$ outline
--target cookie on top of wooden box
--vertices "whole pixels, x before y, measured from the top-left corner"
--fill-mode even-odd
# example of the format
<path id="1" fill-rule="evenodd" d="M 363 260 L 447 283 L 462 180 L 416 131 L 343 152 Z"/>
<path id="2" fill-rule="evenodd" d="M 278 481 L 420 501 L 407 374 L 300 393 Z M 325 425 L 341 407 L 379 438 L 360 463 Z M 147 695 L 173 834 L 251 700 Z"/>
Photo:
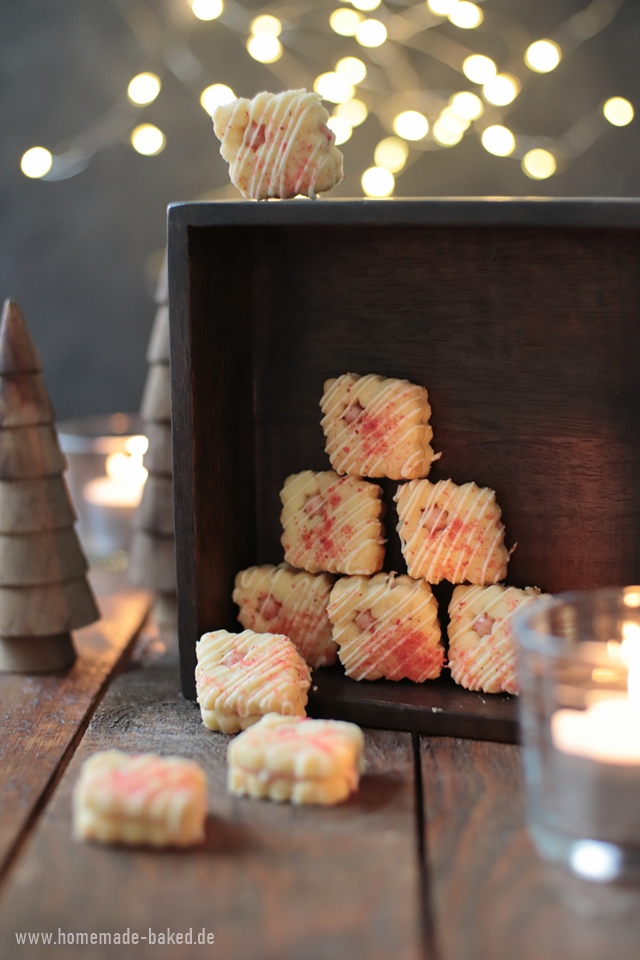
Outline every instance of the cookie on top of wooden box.
<path id="1" fill-rule="evenodd" d="M 397 528 L 401 541 L 401 547 L 410 577 L 423 578 L 433 585 L 445 580 L 452 583 L 493 584 L 505 578 L 510 554 L 504 543 L 505 532 L 494 490 L 470 482 L 457 486 L 450 478 L 433 483 L 425 479 L 416 480 L 400 485 L 394 498 L 398 505 L 399 522 Z"/>
<path id="2" fill-rule="evenodd" d="M 318 94 L 301 89 L 272 94 L 267 92 L 258 93 L 252 100 L 241 98 L 217 107 L 213 114 L 214 133 L 221 142 L 220 154 L 228 162 L 231 181 L 247 199 L 292 198 L 299 194 L 311 197 L 330 190 L 343 179 L 343 156 L 335 145 L 335 135 L 326 124 L 329 116 Z"/>
<path id="3" fill-rule="evenodd" d="M 286 717 L 271 713 L 233 740 L 228 749 L 228 786 L 232 793 L 292 802 L 325 805 L 341 802 L 358 788 L 359 775 L 364 766 L 363 757 L 364 738 L 361 730 L 355 724 L 341 721 Z"/>
<path id="4" fill-rule="evenodd" d="M 259 634 L 249 630 L 236 634 L 223 630 L 216 630 L 203 635 L 196 645 L 196 691 L 204 725 L 213 730 L 234 733 L 255 723 L 265 714 L 275 712 L 285 715 L 304 716 L 311 679 L 310 669 L 291 641 L 284 635 L 265 633 Z"/>
<path id="5" fill-rule="evenodd" d="M 239 607 L 238 619 L 244 627 L 259 633 L 266 632 L 284 634 L 291 640 L 305 660 L 313 669 L 330 665 L 335 662 L 337 646 L 332 639 L 332 627 L 326 611 L 334 579 L 331 575 L 324 573 L 313 574 L 306 571 L 296 570 L 285 562 L 277 566 L 271 565 L 255 566 L 239 572 L 235 579 L 233 600 Z"/>
<path id="6" fill-rule="evenodd" d="M 339 578 L 332 591 L 328 610 L 333 626 L 333 636 L 339 648 L 338 655 L 347 675 L 357 680 L 384 678 L 398 680 L 405 678 L 418 682 L 439 677 L 444 661 L 444 649 L 442 645 L 437 602 L 428 583 L 402 575 L 380 573 L 370 578 L 358 576 Z"/>
<path id="7" fill-rule="evenodd" d="M 431 444 L 433 433 L 430 421 L 431 411 L 427 389 L 403 379 L 384 378 L 378 375 L 359 376 L 353 372 L 325 381 L 320 407 L 324 416 L 320 422 L 326 438 L 326 448 L 333 468 L 337 473 L 360 477 L 384 477 L 399 480 L 427 477 L 433 461 L 440 456 L 433 451 Z"/>
<path id="8" fill-rule="evenodd" d="M 322 571 L 332 573 L 372 575 L 382 569 L 384 557 L 384 540 L 381 519 L 383 508 L 381 488 L 377 485 L 354 477 L 341 477 L 333 471 L 315 472 L 308 470 L 287 477 L 280 495 L 283 506 L 281 517 L 283 529 L 282 540 L 286 561 L 293 566 L 314 573 Z"/>
<path id="9" fill-rule="evenodd" d="M 516 611 L 544 594 L 536 587 L 519 588 L 497 584 L 488 586 L 460 585 L 455 587 L 449 606 L 450 623 L 448 628 L 449 648 L 448 659 L 452 677 L 460 685 L 468 689 L 490 693 L 504 692 L 516 695 L 519 691 L 516 667 L 516 645 L 511 622 Z"/>

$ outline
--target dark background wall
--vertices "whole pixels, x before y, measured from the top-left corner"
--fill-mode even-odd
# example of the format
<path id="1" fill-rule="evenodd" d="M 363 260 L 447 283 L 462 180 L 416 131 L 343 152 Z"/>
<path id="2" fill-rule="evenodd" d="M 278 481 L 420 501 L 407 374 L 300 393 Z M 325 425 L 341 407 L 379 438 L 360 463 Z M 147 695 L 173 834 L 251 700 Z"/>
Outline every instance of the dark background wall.
<path id="1" fill-rule="evenodd" d="M 207 23 L 195 20 L 185 0 L 1 0 L 0 15 L 0 297 L 13 296 L 19 300 L 44 360 L 46 378 L 59 418 L 138 408 L 146 371 L 144 356 L 154 314 L 152 294 L 165 242 L 166 205 L 171 201 L 234 196 L 207 115 L 198 103 L 199 91 L 212 82 L 226 82 L 240 95 L 313 83 L 313 78 L 348 53 L 369 57 L 353 40 L 336 36 L 327 28 L 328 16 L 340 0 L 275 4 L 228 2 L 221 20 Z M 611 23 L 565 58 L 554 73 L 533 78 L 504 119 L 516 133 L 559 137 L 581 119 L 596 142 L 548 181 L 536 182 L 524 176 L 517 161 L 491 157 L 471 132 L 455 148 L 425 152 L 397 179 L 396 196 L 488 195 L 640 196 L 640 119 L 621 129 L 599 121 L 600 104 L 611 95 L 624 95 L 640 109 L 640 2 L 628 0 L 484 0 L 485 23 L 479 31 L 459 31 L 446 22 L 436 28 L 444 38 L 508 63 L 513 50 L 554 32 L 574 14 L 588 7 Z M 23 151 L 38 143 L 60 153 L 80 133 L 90 136 L 103 117 L 110 116 L 115 140 L 97 152 L 87 167 L 70 178 L 50 182 L 26 179 L 18 168 Z M 285 21 L 285 57 L 271 69 L 250 59 L 245 49 L 248 21 L 258 11 L 276 13 Z M 372 162 L 373 147 L 387 132 L 373 113 L 343 147 L 348 178 L 331 196 L 361 196 L 360 175 Z M 456 91 L 471 85 L 441 59 L 414 51 L 410 55 L 425 89 Z M 155 158 L 140 156 L 129 146 L 127 130 L 142 120 L 156 123 L 167 135 L 167 148 Z M 161 97 L 142 111 L 128 106 L 125 93 L 130 78 L 145 69 L 163 76 Z M 387 15 L 402 13 L 412 3 L 388 3 Z"/>

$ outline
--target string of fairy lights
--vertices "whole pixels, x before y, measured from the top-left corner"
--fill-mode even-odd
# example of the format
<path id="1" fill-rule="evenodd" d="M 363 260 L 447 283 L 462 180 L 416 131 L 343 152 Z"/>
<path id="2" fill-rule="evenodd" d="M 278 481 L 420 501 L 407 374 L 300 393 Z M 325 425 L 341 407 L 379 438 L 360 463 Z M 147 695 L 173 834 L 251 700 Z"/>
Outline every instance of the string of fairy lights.
<path id="1" fill-rule="evenodd" d="M 33 146 L 22 155 L 20 166 L 26 177 L 55 181 L 80 174 L 99 150 L 125 139 L 136 152 L 153 158 L 166 147 L 166 134 L 153 123 L 143 121 L 144 110 L 161 95 L 167 72 L 172 73 L 209 114 L 237 96 L 223 78 L 214 78 L 194 53 L 191 43 L 198 21 L 218 21 L 215 27 L 236 33 L 250 58 L 266 66 L 274 74 L 275 88 L 299 85 L 301 61 L 308 73 L 316 61 L 326 68 L 307 84 L 322 96 L 331 113 L 328 123 L 340 145 L 354 137 L 370 115 L 375 115 L 386 134 L 375 146 L 371 164 L 361 174 L 362 192 L 369 197 L 393 196 L 398 178 L 427 151 L 452 149 L 467 136 L 477 136 L 484 150 L 495 157 L 519 163 L 524 176 L 542 181 L 565 169 L 612 126 L 624 127 L 634 119 L 634 104 L 614 91 L 604 91 L 601 101 L 560 136 L 535 136 L 513 129 L 508 116 L 522 93 L 539 75 L 551 73 L 583 43 L 605 29 L 626 0 L 593 0 L 555 29 L 552 36 L 523 42 L 524 29 L 505 31 L 516 38 L 502 63 L 480 51 L 484 37 L 504 33 L 504 11 L 493 9 L 490 0 L 422 0 L 413 3 L 400 0 L 351 0 L 332 10 L 307 2 L 298 3 L 294 15 L 290 6 L 270 4 L 268 12 L 249 13 L 235 0 L 174 0 L 187 9 L 191 22 L 176 32 L 176 17 L 155 23 L 154 35 L 160 38 L 151 59 L 154 69 L 133 76 L 123 97 L 106 116 L 56 150 Z M 460 78 L 457 87 L 447 90 L 428 89 L 429 58 L 449 67 Z M 305 59 L 300 49 L 300 27 L 323 39 L 323 51 Z M 352 45 L 348 55 L 336 59 L 332 36 Z M 127 21 L 136 4 L 113 1 Z M 441 30 L 444 24 L 452 25 L 461 39 L 452 39 L 451 27 Z M 202 85 L 206 73 L 213 82 Z"/>

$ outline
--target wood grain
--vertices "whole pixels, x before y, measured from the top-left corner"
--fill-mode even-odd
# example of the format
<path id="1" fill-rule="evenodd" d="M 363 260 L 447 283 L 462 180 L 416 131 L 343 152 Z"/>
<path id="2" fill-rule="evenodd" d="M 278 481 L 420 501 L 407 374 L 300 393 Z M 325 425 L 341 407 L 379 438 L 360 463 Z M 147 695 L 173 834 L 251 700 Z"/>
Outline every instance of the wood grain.
<path id="1" fill-rule="evenodd" d="M 0 943 L 9 942 L 15 929 L 130 930 L 206 930 L 215 933 L 215 956 L 248 960 L 389 960 L 417 960 L 421 957 L 412 747 L 410 735 L 376 731 L 367 733 L 368 771 L 356 796 L 334 808 L 300 807 L 230 797 L 226 791 L 226 736 L 204 729 L 196 706 L 179 696 L 177 654 L 160 656 L 152 651 L 116 679 L 102 703 L 36 832 L 12 874 L 2 905 Z M 81 762 L 95 751 L 113 747 L 132 751 L 151 750 L 194 758 L 207 769 L 210 797 L 207 842 L 201 850 L 183 853 L 71 843 L 70 796 Z M 91 957 L 131 957 L 126 948 L 92 946 Z M 211 956 L 211 950 L 173 947 L 172 958 Z M 156 958 L 159 948 L 138 943 L 135 957 Z M 73 952 L 57 949 L 55 954 L 72 957 Z M 29 957 L 47 956 L 35 949 Z"/>
<path id="2" fill-rule="evenodd" d="M 582 882 L 563 872 L 544 865 L 535 854 L 524 825 L 524 806 L 519 747 L 439 738 L 421 741 L 421 762 L 425 811 L 427 867 L 440 960 L 600 960 L 609 956 L 621 960 L 636 960 L 640 941 L 640 891 L 624 890 Z"/>
<path id="3" fill-rule="evenodd" d="M 517 586 L 536 585 L 549 592 L 634 582 L 640 578 L 640 504 L 636 494 L 640 481 L 640 324 L 640 206 L 637 202 L 447 201 L 350 202 L 314 204 L 201 204 L 173 207 L 170 213 L 169 257 L 177 543 L 184 692 L 193 698 L 194 643 L 206 629 L 234 626 L 231 587 L 236 570 L 254 564 L 281 561 L 279 491 L 287 475 L 302 469 L 328 469 L 318 407 L 325 378 L 348 371 L 406 378 L 429 388 L 435 444 L 443 458 L 433 467 L 433 479 L 473 480 L 496 489 L 511 547 L 517 542 L 507 581 Z M 386 568 L 402 569 L 391 510 Z M 391 507 L 392 485 L 386 485 L 385 499 Z"/>
<path id="4" fill-rule="evenodd" d="M 122 659 L 145 618 L 149 603 L 148 594 L 132 590 L 119 578 L 95 578 L 103 617 L 98 623 L 77 632 L 74 636 L 79 656 L 74 666 L 64 675 L 40 676 L 0 675 L 0 712 L 3 723 L 3 735 L 0 741 L 0 766 L 3 788 L 0 794 L 0 871 L 35 813 L 84 723 L 104 689 L 106 682 Z"/>

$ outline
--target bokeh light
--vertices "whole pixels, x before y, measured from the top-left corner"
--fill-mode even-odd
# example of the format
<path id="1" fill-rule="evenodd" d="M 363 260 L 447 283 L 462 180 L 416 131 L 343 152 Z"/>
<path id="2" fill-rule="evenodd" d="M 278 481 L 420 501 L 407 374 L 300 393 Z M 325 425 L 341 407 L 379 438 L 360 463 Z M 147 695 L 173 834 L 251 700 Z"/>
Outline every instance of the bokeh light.
<path id="1" fill-rule="evenodd" d="M 507 128 L 501 125 L 492 125 L 484 130 L 482 134 L 481 141 L 484 148 L 490 153 L 496 156 L 505 157 L 510 155 L 514 151 L 516 144 L 515 138 L 512 132 Z"/>
<path id="2" fill-rule="evenodd" d="M 251 36 L 247 42 L 247 49 L 252 58 L 263 63 L 273 63 L 282 57 L 283 49 L 279 39 L 271 34 L 258 34 Z"/>
<path id="3" fill-rule="evenodd" d="M 131 143 L 135 150 L 139 153 L 146 156 L 154 156 L 162 152 L 166 144 L 164 133 L 156 126 L 148 123 L 137 126 L 131 133 Z"/>
<path id="4" fill-rule="evenodd" d="M 365 79 L 367 72 L 367 68 L 363 61 L 356 57 L 348 56 L 338 61 L 335 68 L 336 73 L 348 79 L 351 83 L 356 84 L 361 82 Z"/>
<path id="5" fill-rule="evenodd" d="M 357 9 L 361 11 L 368 12 L 372 11 L 376 9 L 380 6 L 381 0 L 351 0 L 353 6 Z"/>
<path id="6" fill-rule="evenodd" d="M 634 109 L 631 103 L 627 99 L 620 97 L 614 97 L 607 100 L 603 106 L 603 113 L 608 122 L 616 126 L 624 126 L 629 124 L 634 118 Z"/>
<path id="7" fill-rule="evenodd" d="M 381 21 L 374 19 L 366 19 L 361 22 L 356 31 L 355 36 L 358 43 L 365 47 L 373 48 L 381 46 L 387 40 L 387 29 Z"/>
<path id="8" fill-rule="evenodd" d="M 333 103 L 343 103 L 351 99 L 354 94 L 354 89 L 353 85 L 346 77 L 334 72 L 328 72 L 317 77 L 314 82 L 314 91 L 320 94 L 322 98 Z"/>
<path id="9" fill-rule="evenodd" d="M 278 37 L 282 31 L 282 23 L 277 17 L 270 15 L 260 15 L 253 19 L 250 25 L 250 30 L 253 35 L 258 35 L 263 34 Z"/>
<path id="10" fill-rule="evenodd" d="M 144 72 L 133 77 L 128 86 L 127 93 L 129 100 L 136 105 L 145 105 L 150 103 L 155 100 L 159 93 L 161 88 L 161 82 L 158 76 L 152 73 Z"/>
<path id="11" fill-rule="evenodd" d="M 517 78 L 507 74 L 498 74 L 483 85 L 483 95 L 486 100 L 494 105 L 503 106 L 512 102 L 516 97 L 521 89 Z"/>
<path id="12" fill-rule="evenodd" d="M 43 147 L 37 146 L 27 150 L 21 158 L 20 166 L 23 174 L 30 178 L 36 179 L 44 177 L 52 169 L 53 158 L 51 152 Z"/>
<path id="13" fill-rule="evenodd" d="M 459 0 L 427 0 L 427 8 L 433 13 L 439 16 L 447 17 L 456 5 L 458 4 Z"/>
<path id="14" fill-rule="evenodd" d="M 222 14 L 224 7 L 222 0 L 192 0 L 191 4 L 194 15 L 199 19 L 203 21 L 210 21 L 216 19 Z"/>
<path id="15" fill-rule="evenodd" d="M 451 122 L 451 116 L 441 116 L 434 122 L 432 132 L 434 138 L 441 146 L 450 147 L 455 145 L 460 142 L 464 135 L 465 127 Z"/>
<path id="16" fill-rule="evenodd" d="M 473 82 L 479 84 L 485 84 L 497 75 L 497 68 L 495 62 L 490 58 L 485 55 L 474 54 L 467 57 L 464 61 L 462 67 L 464 73 L 467 78 Z"/>
<path id="17" fill-rule="evenodd" d="M 224 84 L 217 83 L 209 86 L 202 91 L 200 98 L 200 102 L 205 111 L 212 116 L 217 107 L 230 102 L 236 99 L 236 95 L 231 88 Z"/>
<path id="18" fill-rule="evenodd" d="M 338 105 L 335 111 L 336 115 L 347 120 L 352 127 L 362 124 L 366 119 L 368 115 L 368 109 L 365 103 L 361 100 L 355 98 Z"/>
<path id="19" fill-rule="evenodd" d="M 484 15 L 480 7 L 468 0 L 460 0 L 452 9 L 448 14 L 450 22 L 462 29 L 472 29 L 478 27 L 483 21 Z"/>
<path id="20" fill-rule="evenodd" d="M 336 33 L 343 36 L 355 36 L 360 25 L 363 21 L 362 17 L 358 12 L 344 8 L 336 9 L 331 15 L 329 20 L 332 30 Z"/>
<path id="21" fill-rule="evenodd" d="M 548 40 L 540 40 L 531 44 L 526 50 L 524 59 L 527 66 L 535 72 L 542 73 L 546 73 L 551 71 L 557 67 L 561 59 L 561 49 L 555 42 Z"/>
<path id="22" fill-rule="evenodd" d="M 540 180 L 549 178 L 557 171 L 557 161 L 553 154 L 547 150 L 540 148 L 536 148 L 527 152 L 523 158 L 521 164 L 524 173 L 531 178 Z"/>
<path id="23" fill-rule="evenodd" d="M 374 160 L 377 167 L 384 167 L 393 173 L 397 173 L 403 169 L 409 154 L 409 149 L 406 142 L 400 138 L 391 136 L 384 139 L 377 144 L 374 153 Z"/>
<path id="24" fill-rule="evenodd" d="M 476 95 L 467 91 L 463 91 L 453 95 L 450 101 L 451 110 L 460 117 L 469 120 L 474 120 L 479 118 L 484 113 L 484 106 L 481 99 Z"/>
<path id="25" fill-rule="evenodd" d="M 352 125 L 344 118 L 337 115 L 332 115 L 327 122 L 327 126 L 332 130 L 335 136 L 335 141 L 336 145 L 340 145 L 350 139 L 353 131 Z"/>
<path id="26" fill-rule="evenodd" d="M 402 112 L 396 116 L 393 122 L 393 128 L 396 134 L 406 140 L 415 141 L 423 139 L 429 131 L 429 124 L 427 118 L 422 113 L 412 110 L 408 110 Z"/>
<path id="27" fill-rule="evenodd" d="M 367 196 L 379 198 L 390 196 L 395 188 L 395 179 L 393 173 L 385 167 L 375 166 L 365 170 L 360 181 L 364 192 Z"/>

